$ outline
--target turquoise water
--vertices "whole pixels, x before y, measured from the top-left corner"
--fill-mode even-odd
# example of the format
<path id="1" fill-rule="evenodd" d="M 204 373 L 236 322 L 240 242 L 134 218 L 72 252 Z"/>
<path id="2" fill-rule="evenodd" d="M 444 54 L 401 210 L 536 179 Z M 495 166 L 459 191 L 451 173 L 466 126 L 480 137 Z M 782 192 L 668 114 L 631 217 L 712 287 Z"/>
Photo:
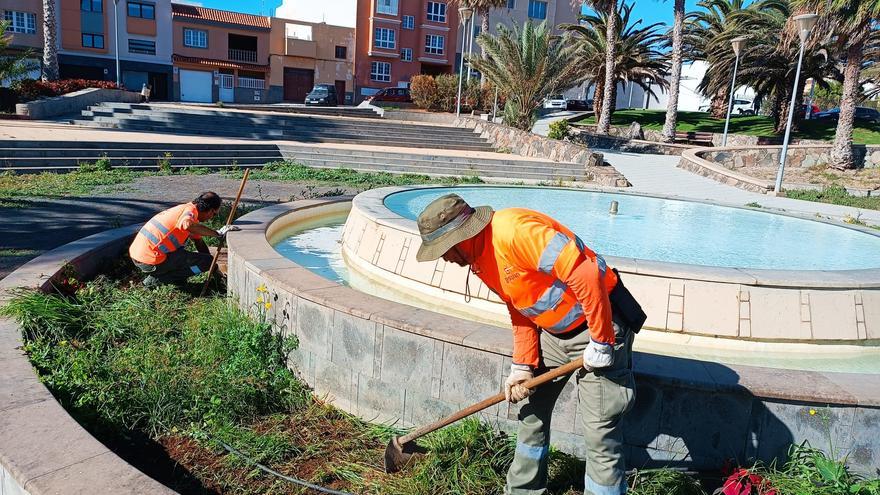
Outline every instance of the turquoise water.
<path id="1" fill-rule="evenodd" d="M 496 209 L 511 207 L 524 207 L 548 213 L 575 232 L 592 249 L 604 255 L 670 262 L 723 267 L 792 270 L 848 270 L 880 267 L 880 237 L 851 229 L 814 221 L 766 213 L 758 210 L 732 208 L 685 201 L 576 190 L 540 188 L 481 187 L 415 189 L 392 194 L 385 198 L 385 207 L 406 218 L 415 219 L 428 203 L 440 196 L 452 192 L 460 195 L 472 206 L 489 205 Z M 619 201 L 619 213 L 613 216 L 608 213 L 610 201 Z"/>
<path id="2" fill-rule="evenodd" d="M 319 275 L 339 283 L 346 284 L 348 279 L 348 270 L 342 258 L 340 242 L 344 228 L 346 215 L 327 219 L 322 225 L 312 228 L 298 229 L 291 231 L 289 235 L 274 244 L 274 248 L 285 257 Z"/>

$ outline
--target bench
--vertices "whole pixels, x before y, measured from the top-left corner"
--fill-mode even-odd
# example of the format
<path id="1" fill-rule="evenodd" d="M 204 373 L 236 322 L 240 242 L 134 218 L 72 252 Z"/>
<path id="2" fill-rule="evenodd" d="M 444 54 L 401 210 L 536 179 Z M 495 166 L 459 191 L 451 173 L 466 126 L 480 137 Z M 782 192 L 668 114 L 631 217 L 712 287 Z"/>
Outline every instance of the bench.
<path id="1" fill-rule="evenodd" d="M 681 131 L 676 131 L 675 136 L 675 142 L 683 142 L 689 144 L 700 144 L 710 146 L 714 145 L 712 144 L 713 133 L 709 132 Z"/>

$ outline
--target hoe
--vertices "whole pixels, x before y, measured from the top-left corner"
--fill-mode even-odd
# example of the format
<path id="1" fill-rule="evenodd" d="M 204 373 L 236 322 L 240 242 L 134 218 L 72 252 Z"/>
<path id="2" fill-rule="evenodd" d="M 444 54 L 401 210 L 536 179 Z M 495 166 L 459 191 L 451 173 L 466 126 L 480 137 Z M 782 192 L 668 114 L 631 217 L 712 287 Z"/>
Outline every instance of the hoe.
<path id="1" fill-rule="evenodd" d="M 416 453 L 425 453 L 424 449 L 415 444 L 416 439 L 505 400 L 504 393 L 499 393 L 480 402 L 472 405 L 438 421 L 418 428 L 405 435 L 391 439 L 384 453 L 384 465 L 386 473 L 394 473 L 404 468 Z M 583 358 L 578 358 L 572 362 L 543 374 L 523 383 L 526 388 L 533 389 L 558 377 L 566 375 L 575 371 L 583 365 Z"/>

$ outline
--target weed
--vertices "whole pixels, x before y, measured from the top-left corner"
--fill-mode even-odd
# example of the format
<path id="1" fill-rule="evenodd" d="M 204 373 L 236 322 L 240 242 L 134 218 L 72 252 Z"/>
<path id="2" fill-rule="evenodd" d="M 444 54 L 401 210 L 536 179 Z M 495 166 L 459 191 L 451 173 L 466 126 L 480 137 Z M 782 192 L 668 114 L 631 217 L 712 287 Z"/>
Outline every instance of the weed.
<path id="1" fill-rule="evenodd" d="M 165 152 L 162 157 L 157 162 L 157 167 L 160 174 L 169 175 L 173 173 L 172 163 L 171 162 L 173 155 L 171 152 Z"/>
<path id="2" fill-rule="evenodd" d="M 855 216 L 852 216 L 848 214 L 844 216 L 843 221 L 848 224 L 860 226 L 868 226 L 865 222 L 861 220 L 861 213 L 857 212 Z"/>
<path id="3" fill-rule="evenodd" d="M 116 186 L 131 182 L 136 178 L 147 174 L 130 171 L 126 169 L 112 169 L 107 171 L 95 170 L 80 170 L 70 173 L 54 173 L 46 172 L 39 174 L 0 174 L 0 198 L 8 199 L 19 197 L 60 197 L 76 195 L 89 195 L 101 186 Z"/>
<path id="4" fill-rule="evenodd" d="M 506 147 L 500 147 L 496 149 L 496 153 L 512 154 L 512 150 L 510 148 Z"/>
<path id="5" fill-rule="evenodd" d="M 25 208 L 28 206 L 28 203 L 24 201 L 8 199 L 4 199 L 0 198 L 0 208 L 14 209 Z"/>
<path id="6" fill-rule="evenodd" d="M 549 126 L 548 138 L 553 139 L 560 140 L 564 140 L 570 136 L 570 125 L 568 121 L 564 119 L 552 122 Z"/>
<path id="7" fill-rule="evenodd" d="M 225 106 L 223 101 L 219 100 L 215 102 L 215 106 L 221 108 L 222 108 Z"/>
<path id="8" fill-rule="evenodd" d="M 866 209 L 880 210 L 880 196 L 855 196 L 848 193 L 844 187 L 836 185 L 825 187 L 822 191 L 812 190 L 796 190 L 786 191 L 786 196 L 790 198 L 818 202 L 828 203 Z"/>
<path id="9" fill-rule="evenodd" d="M 26 249 L 0 248 L 0 257 L 16 257 L 35 256 L 40 252 L 34 250 Z"/>
<path id="10" fill-rule="evenodd" d="M 78 171 L 83 173 L 106 172 L 110 171 L 112 167 L 111 161 L 106 153 L 103 153 L 100 158 L 93 163 L 83 162 L 78 162 Z"/>
<path id="11" fill-rule="evenodd" d="M 630 488 L 628 493 L 632 495 L 707 495 L 705 491 L 698 481 L 687 474 L 677 470 L 663 468 L 659 469 L 652 469 L 636 470 L 628 481 Z"/>
<path id="12" fill-rule="evenodd" d="M 762 205 L 758 203 L 753 201 L 746 204 L 745 205 L 746 207 L 757 208 L 762 208 Z"/>

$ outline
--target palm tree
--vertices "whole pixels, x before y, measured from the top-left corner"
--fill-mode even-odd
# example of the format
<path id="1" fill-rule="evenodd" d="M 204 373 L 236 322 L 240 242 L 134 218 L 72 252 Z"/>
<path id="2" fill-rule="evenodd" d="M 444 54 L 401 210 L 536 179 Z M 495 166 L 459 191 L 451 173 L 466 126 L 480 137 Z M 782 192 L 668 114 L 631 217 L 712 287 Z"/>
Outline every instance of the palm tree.
<path id="1" fill-rule="evenodd" d="M 480 15 L 481 19 L 481 33 L 490 31 L 490 24 L 489 17 L 491 9 L 503 7 L 507 5 L 507 0 L 456 0 L 451 4 L 456 5 L 456 4 L 473 9 L 474 15 Z M 485 52 L 481 47 L 482 57 L 487 57 Z"/>
<path id="2" fill-rule="evenodd" d="M 658 49 L 664 36 L 658 30 L 661 24 L 657 23 L 641 27 L 642 19 L 630 23 L 632 6 L 624 3 L 617 12 L 615 25 L 617 29 L 614 37 L 617 41 L 616 58 L 612 78 L 614 82 L 610 91 L 611 101 L 616 101 L 618 85 L 632 81 L 649 94 L 655 96 L 652 85 L 666 89 L 668 82 L 665 77 L 668 68 L 663 55 Z M 560 28 L 573 34 L 578 50 L 579 64 L 582 79 L 595 82 L 594 101 L 603 100 L 606 92 L 605 55 L 607 53 L 606 28 L 609 16 L 604 11 L 596 15 L 586 15 L 580 17 L 581 25 L 563 24 Z M 601 119 L 601 114 L 597 112 L 597 120 Z"/>
<path id="3" fill-rule="evenodd" d="M 18 52 L 11 51 L 9 47 L 11 40 L 11 36 L 5 34 L 10 23 L 7 21 L 0 20 L 0 80 L 12 82 L 23 76 L 32 69 L 32 64 L 29 59 L 32 54 L 28 51 Z"/>
<path id="4" fill-rule="evenodd" d="M 59 68 L 57 52 L 56 37 L 57 32 L 56 27 L 56 19 L 55 0 L 42 0 L 44 18 L 43 27 L 43 36 L 44 40 L 43 47 L 43 64 L 41 77 L 44 81 L 51 80 L 57 80 L 59 77 Z"/>
<path id="5" fill-rule="evenodd" d="M 683 29 L 685 13 L 685 0 L 674 0 L 674 20 L 672 34 L 671 67 L 669 86 L 669 94 L 665 121 L 662 133 L 664 142 L 673 143 L 675 139 L 675 132 L 677 121 L 677 110 L 682 64 L 683 42 Z"/>
<path id="6" fill-rule="evenodd" d="M 607 19 L 605 37 L 606 41 L 605 66 L 605 79 L 602 87 L 614 87 L 613 76 L 615 72 L 615 66 L 617 43 L 616 34 L 619 30 L 616 24 L 618 19 L 614 13 L 618 11 L 618 0 L 571 0 L 572 5 L 578 7 L 584 4 L 589 5 L 596 13 L 606 13 Z M 602 96 L 600 109 L 597 115 L 597 133 L 602 134 L 608 134 L 610 129 L 611 115 L 616 103 L 612 98 L 613 91 L 606 91 Z M 597 100 L 594 94 L 594 102 Z"/>
<path id="7" fill-rule="evenodd" d="M 536 112 L 546 95 L 556 93 L 580 82 L 578 66 L 577 47 L 570 41 L 570 35 L 553 36 L 545 21 L 537 25 L 528 20 L 521 28 L 515 24 L 511 29 L 499 24 L 497 36 L 483 31 L 476 40 L 487 54 L 488 58 L 476 58 L 471 61 L 475 68 L 486 76 L 506 97 L 504 119 L 506 124 L 524 130 L 530 130 L 534 124 Z"/>
<path id="8" fill-rule="evenodd" d="M 796 8 L 817 12 L 820 16 L 820 22 L 814 30 L 820 33 L 828 33 L 834 40 L 835 45 L 845 52 L 845 61 L 840 111 L 833 145 L 830 155 L 832 167 L 843 169 L 854 168 L 855 162 L 852 147 L 852 137 L 856 104 L 860 90 L 860 74 L 862 67 L 865 48 L 880 17 L 880 0 L 791 0 Z"/>

